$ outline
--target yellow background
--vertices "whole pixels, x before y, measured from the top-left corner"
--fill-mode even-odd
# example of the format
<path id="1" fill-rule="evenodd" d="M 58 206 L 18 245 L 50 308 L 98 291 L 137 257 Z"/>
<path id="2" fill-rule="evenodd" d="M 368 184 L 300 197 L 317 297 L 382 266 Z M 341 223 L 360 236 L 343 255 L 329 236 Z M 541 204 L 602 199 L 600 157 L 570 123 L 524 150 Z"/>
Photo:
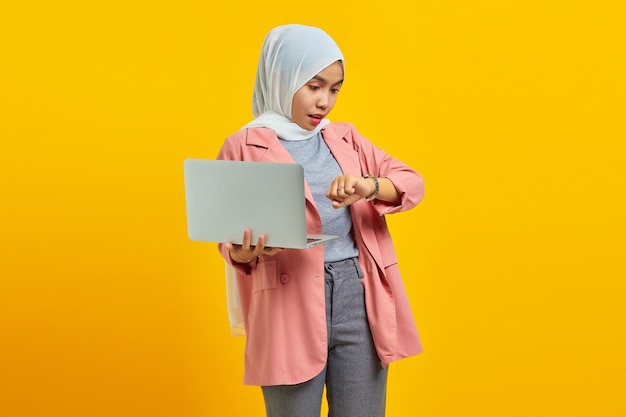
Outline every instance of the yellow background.
<path id="1" fill-rule="evenodd" d="M 346 83 L 331 119 L 350 121 L 379 146 L 418 169 L 427 180 L 427 198 L 416 210 L 389 217 L 406 283 L 426 352 L 395 364 L 390 368 L 388 417 L 525 416 L 609 417 L 625 415 L 625 202 L 626 2 L 615 0 L 522 0 L 367 2 L 212 2 L 183 0 L 176 2 L 5 2 L 0 11 L 0 415 L 10 417 L 262 416 L 263 406 L 259 388 L 242 386 L 243 338 L 230 338 L 226 313 L 222 264 L 213 245 L 190 242 L 186 236 L 181 162 L 187 157 L 215 157 L 223 138 L 249 120 L 256 63 L 263 37 L 272 26 L 294 22 L 322 26 L 337 40 L 347 59 Z"/>

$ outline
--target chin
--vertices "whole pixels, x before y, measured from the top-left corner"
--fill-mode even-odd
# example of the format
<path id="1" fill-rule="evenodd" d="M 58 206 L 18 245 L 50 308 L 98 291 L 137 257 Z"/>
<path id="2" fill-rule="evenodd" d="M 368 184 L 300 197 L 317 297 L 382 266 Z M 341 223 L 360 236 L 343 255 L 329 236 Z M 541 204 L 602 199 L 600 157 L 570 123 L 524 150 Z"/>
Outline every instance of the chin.
<path id="1" fill-rule="evenodd" d="M 298 126 L 305 130 L 309 131 L 313 131 L 317 126 L 313 126 L 309 125 L 310 124 L 305 125 L 298 123 L 296 123 Z"/>

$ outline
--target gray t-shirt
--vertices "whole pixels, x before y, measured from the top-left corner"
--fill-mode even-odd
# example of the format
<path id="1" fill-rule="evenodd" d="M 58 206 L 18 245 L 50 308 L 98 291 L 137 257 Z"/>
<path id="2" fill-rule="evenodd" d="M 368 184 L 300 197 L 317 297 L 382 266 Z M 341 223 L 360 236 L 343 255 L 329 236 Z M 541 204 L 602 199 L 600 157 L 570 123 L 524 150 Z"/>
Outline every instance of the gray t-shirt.
<path id="1" fill-rule="evenodd" d="M 336 235 L 340 238 L 324 243 L 324 262 L 333 262 L 358 256 L 358 251 L 352 233 L 352 226 L 351 213 L 349 207 L 343 207 L 339 209 L 332 208 L 332 202 L 325 195 L 329 185 L 335 177 L 343 174 L 337 162 L 322 137 L 321 132 L 309 139 L 301 141 L 289 141 L 281 140 L 280 142 L 291 155 L 295 162 L 303 166 L 305 179 L 309 186 L 321 218 L 323 234 Z"/>

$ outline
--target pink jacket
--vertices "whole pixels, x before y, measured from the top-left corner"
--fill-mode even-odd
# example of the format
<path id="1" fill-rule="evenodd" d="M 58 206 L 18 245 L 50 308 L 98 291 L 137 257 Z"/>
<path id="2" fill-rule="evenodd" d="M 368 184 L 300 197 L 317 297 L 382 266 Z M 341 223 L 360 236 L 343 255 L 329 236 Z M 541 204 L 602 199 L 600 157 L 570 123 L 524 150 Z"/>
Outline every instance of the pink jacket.
<path id="1" fill-rule="evenodd" d="M 327 331 L 326 322 L 323 248 L 319 246 L 302 250 L 285 250 L 274 256 L 262 256 L 249 264 L 233 264 L 236 271 L 246 331 L 245 368 L 244 383 L 250 385 L 279 385 L 305 382 L 320 373 L 327 361 Z M 385 153 L 359 134 L 353 126 L 345 123 L 331 123 L 322 130 L 323 137 L 344 173 L 360 175 L 370 174 L 390 179 L 402 196 L 401 204 L 393 206 L 377 200 L 370 202 L 361 200 L 350 206 L 359 256 L 359 262 L 363 270 L 367 313 L 375 345 L 383 367 L 393 361 L 420 353 L 422 349 L 408 300 L 400 274 L 395 253 L 384 215 L 413 208 L 423 198 L 423 180 L 418 173 Z M 219 159 L 275 162 L 294 162 L 271 129 L 253 128 L 240 131 L 227 138 L 218 156 Z M 310 191 L 307 185 L 305 189 L 308 233 L 322 233 L 322 225 Z M 225 259 L 232 264 L 227 251 L 220 244 L 220 249 Z"/>

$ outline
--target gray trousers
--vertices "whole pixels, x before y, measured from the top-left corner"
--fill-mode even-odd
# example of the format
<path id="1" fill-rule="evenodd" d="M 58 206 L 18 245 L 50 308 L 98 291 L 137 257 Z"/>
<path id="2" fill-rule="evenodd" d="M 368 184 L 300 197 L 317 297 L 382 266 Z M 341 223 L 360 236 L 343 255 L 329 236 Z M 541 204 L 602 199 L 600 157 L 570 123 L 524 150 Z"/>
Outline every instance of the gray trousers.
<path id="1" fill-rule="evenodd" d="M 323 371 L 310 381 L 294 385 L 266 386 L 262 387 L 266 407 L 267 417 L 319 417 L 324 386 L 326 384 L 329 417 L 381 417 L 385 416 L 387 369 L 381 367 L 373 342 L 365 309 L 364 292 L 361 280 L 362 274 L 357 258 L 325 264 L 326 307 L 327 325 L 329 340 L 327 364 Z"/>

